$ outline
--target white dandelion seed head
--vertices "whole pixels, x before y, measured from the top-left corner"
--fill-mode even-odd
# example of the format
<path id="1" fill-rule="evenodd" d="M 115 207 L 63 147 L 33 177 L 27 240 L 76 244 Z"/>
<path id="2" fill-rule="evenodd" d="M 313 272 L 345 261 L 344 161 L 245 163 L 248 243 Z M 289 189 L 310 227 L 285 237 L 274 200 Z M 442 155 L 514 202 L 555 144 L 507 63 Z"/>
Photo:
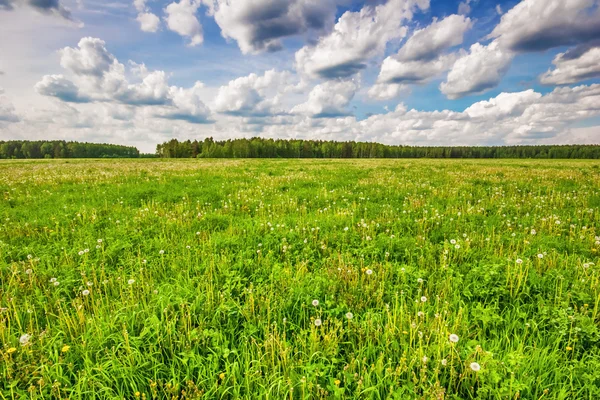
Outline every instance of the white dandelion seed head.
<path id="1" fill-rule="evenodd" d="M 423 317 L 424 315 L 425 314 L 421 311 L 420 310 L 417 314 L 418 317 Z"/>
<path id="2" fill-rule="evenodd" d="M 540 259 L 544 258 L 544 255 L 541 253 L 536 256 Z"/>
<path id="3" fill-rule="evenodd" d="M 450 242 L 452 245 L 456 244 L 456 240 L 455 239 L 451 239 Z"/>
<path id="4" fill-rule="evenodd" d="M 442 359 L 441 362 L 442 366 L 446 366 L 447 365 L 447 361 L 446 359 Z"/>
<path id="5" fill-rule="evenodd" d="M 449 341 L 453 343 L 457 343 L 459 340 L 459 336 L 455 334 L 450 334 L 449 337 Z"/>
<path id="6" fill-rule="evenodd" d="M 460 249 L 460 245 L 458 244 L 456 244 L 455 247 L 455 249 Z"/>
<path id="7" fill-rule="evenodd" d="M 427 356 L 423 356 L 422 358 L 422 362 L 425 363 L 429 362 L 428 361 L 428 357 Z"/>
<path id="8" fill-rule="evenodd" d="M 20 336 L 19 341 L 22 346 L 29 344 L 31 337 L 32 336 L 28 334 L 24 334 Z"/>
<path id="9" fill-rule="evenodd" d="M 163 255 L 164 254 L 164 250 L 161 249 L 159 252 L 159 254 Z"/>
<path id="10" fill-rule="evenodd" d="M 31 270 L 33 269 L 28 269 L 24 272 L 26 273 L 24 274 L 31 275 L 33 271 Z"/>
<path id="11" fill-rule="evenodd" d="M 351 312 L 347 312 L 345 316 L 346 316 L 346 318 L 350 320 L 351 319 L 353 318 L 353 313 Z"/>
<path id="12" fill-rule="evenodd" d="M 54 281 L 53 284 L 55 286 L 59 286 L 60 284 L 60 282 L 58 281 Z"/>
<path id="13" fill-rule="evenodd" d="M 83 296 L 88 296 L 90 293 L 90 291 L 86 289 L 87 290 L 83 290 L 82 293 Z"/>
<path id="14" fill-rule="evenodd" d="M 472 362 L 470 365 L 471 370 L 475 371 L 476 372 L 480 371 L 481 367 L 477 362 Z"/>
<path id="15" fill-rule="evenodd" d="M 315 319 L 314 323 L 316 327 L 317 326 L 318 327 L 322 325 L 322 320 L 320 319 Z"/>
<path id="16" fill-rule="evenodd" d="M 374 272 L 370 269 L 367 269 L 366 272 L 367 275 L 370 275 Z"/>
<path id="17" fill-rule="evenodd" d="M 129 279 L 127 283 L 130 285 L 131 285 L 136 282 L 135 281 L 134 279 Z"/>
<path id="18" fill-rule="evenodd" d="M 56 282 L 57 280 L 57 278 L 53 278 L 55 277 L 51 278 L 49 282 L 52 283 Z"/>
<path id="19" fill-rule="evenodd" d="M 315 299 L 313 300 L 312 301 L 312 305 L 316 307 L 319 305 L 319 300 Z"/>
<path id="20" fill-rule="evenodd" d="M 80 251 L 77 253 L 81 256 L 85 255 L 84 254 L 84 251 Z"/>
<path id="21" fill-rule="evenodd" d="M 422 278 L 418 278 L 417 281 L 419 283 L 423 283 L 423 279 Z"/>
<path id="22" fill-rule="evenodd" d="M 89 281 L 85 284 L 89 287 L 93 286 L 93 283 L 90 281 Z"/>
<path id="23" fill-rule="evenodd" d="M 518 264 L 522 264 L 523 262 L 523 260 L 519 258 L 519 259 L 516 260 L 517 265 Z"/>
<path id="24" fill-rule="evenodd" d="M 426 302 L 427 301 L 427 297 L 423 296 L 420 298 L 421 302 Z"/>

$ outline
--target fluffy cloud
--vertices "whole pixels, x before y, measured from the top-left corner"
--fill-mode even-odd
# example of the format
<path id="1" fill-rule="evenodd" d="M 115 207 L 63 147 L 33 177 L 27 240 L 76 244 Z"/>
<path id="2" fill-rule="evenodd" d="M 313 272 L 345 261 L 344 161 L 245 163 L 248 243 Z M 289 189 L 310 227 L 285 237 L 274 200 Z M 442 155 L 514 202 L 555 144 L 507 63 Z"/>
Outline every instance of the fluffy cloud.
<path id="1" fill-rule="evenodd" d="M 281 39 L 287 37 L 314 31 L 318 33 L 329 28 L 334 20 L 338 0 L 202 0 L 209 7 L 209 14 L 214 16 L 215 20 L 221 29 L 223 37 L 232 39 L 237 41 L 239 47 L 244 54 L 278 50 L 282 47 Z"/>
<path id="2" fill-rule="evenodd" d="M 600 47 L 587 45 L 581 45 L 564 53 L 558 54 L 553 61 L 555 68 L 547 72 L 540 76 L 541 83 L 549 85 L 560 85 L 571 84 L 583 80 L 600 77 Z"/>
<path id="3" fill-rule="evenodd" d="M 196 123 L 208 122 L 210 111 L 200 99 L 199 93 L 203 86 L 199 81 L 192 88 L 186 89 L 168 85 L 168 77 L 164 71 L 148 71 L 145 66 L 132 63 L 130 73 L 140 78 L 141 82 L 131 83 L 126 76 L 126 68 L 106 49 L 104 41 L 96 38 L 82 38 L 76 48 L 67 47 L 61 51 L 61 65 L 73 76 L 71 80 L 62 75 L 46 75 L 35 86 L 36 91 L 40 94 L 57 98 L 65 102 L 77 103 L 96 102 L 114 103 L 139 107 L 146 106 L 152 109 L 147 111 L 160 118 L 178 119 Z"/>
<path id="4" fill-rule="evenodd" d="M 501 21 L 488 37 L 493 38 L 498 38 L 502 46 L 515 52 L 534 51 L 541 51 L 559 46 L 583 43 L 600 37 L 600 4 L 598 0 L 523 0 L 501 17 Z"/>
<path id="5" fill-rule="evenodd" d="M 366 68 L 368 59 L 383 53 L 388 42 L 394 39 L 400 39 L 406 35 L 407 29 L 402 25 L 404 21 L 411 20 L 416 9 L 426 10 L 429 6 L 429 0 L 389 0 L 388 2 L 374 7 L 369 5 L 365 6 L 358 12 L 345 12 L 340 18 L 329 35 L 322 37 L 315 46 L 305 46 L 296 53 L 296 59 L 297 69 L 310 76 L 329 79 L 351 76 Z"/>
<path id="6" fill-rule="evenodd" d="M 62 18 L 66 20 L 74 22 L 74 20 L 70 10 L 61 3 L 61 0 L 0 0 L 0 10 L 13 10 L 15 5 L 25 5 L 30 7 L 41 13 L 49 15 L 54 15 Z"/>
<path id="7" fill-rule="evenodd" d="M 159 30 L 160 24 L 160 19 L 156 15 L 152 13 L 146 5 L 146 0 L 134 0 L 134 6 L 139 14 L 136 19 L 140 24 L 140 29 L 145 32 L 155 32 Z"/>
<path id="8" fill-rule="evenodd" d="M 346 109 L 359 87 L 359 84 L 354 80 L 347 80 L 345 81 L 328 81 L 314 87 L 309 94 L 307 102 L 295 106 L 291 111 L 291 113 L 307 115 L 316 118 L 330 118 L 350 115 L 350 112 Z"/>
<path id="9" fill-rule="evenodd" d="M 17 122 L 21 119 L 16 115 L 14 107 L 7 97 L 3 96 L 4 90 L 0 87 L 0 126 L 6 123 Z"/>
<path id="10" fill-rule="evenodd" d="M 435 20 L 427 27 L 414 32 L 397 54 L 386 58 L 383 62 L 376 84 L 369 92 L 369 97 L 381 100 L 396 97 L 400 90 L 399 84 L 420 84 L 425 83 L 451 68 L 458 57 L 457 54 L 444 54 L 444 51 L 462 43 L 465 32 L 473 26 L 469 18 L 458 15 L 451 15 L 440 21 Z M 386 88 L 386 84 L 390 84 L 390 88 Z"/>
<path id="11" fill-rule="evenodd" d="M 220 87 L 214 103 L 214 111 L 231 115 L 246 116 L 263 116 L 281 114 L 285 112 L 281 109 L 281 95 L 285 92 L 292 75 L 288 72 L 278 72 L 274 70 L 265 71 L 263 77 L 253 73 L 253 74 L 230 81 L 227 85 Z M 266 98 L 268 94 L 272 94 L 270 98 Z"/>
<path id="12" fill-rule="evenodd" d="M 189 38 L 189 45 L 194 46 L 202 44 L 204 39 L 202 27 L 195 14 L 200 6 L 201 5 L 200 0 L 180 0 L 180 3 L 174 2 L 168 5 L 165 9 L 165 19 L 168 27 L 171 31 L 175 32 L 184 37 Z"/>
<path id="13" fill-rule="evenodd" d="M 513 58 L 513 53 L 502 49 L 496 40 L 488 45 L 484 46 L 478 43 L 472 45 L 469 53 L 459 58 L 454 64 L 448 74 L 447 81 L 440 85 L 440 89 L 449 99 L 456 99 L 470 94 L 481 93 L 498 85 L 498 84 L 508 69 Z"/>
<path id="14" fill-rule="evenodd" d="M 404 91 L 408 89 L 407 85 L 398 84 L 392 83 L 393 84 L 383 83 L 377 83 L 368 90 L 368 97 L 377 100 L 389 100 L 393 99 L 397 97 Z"/>
<path id="15" fill-rule="evenodd" d="M 426 28 L 415 31 L 398 53 L 396 58 L 400 61 L 428 61 L 436 59 L 442 51 L 452 47 L 463 43 L 464 35 L 472 26 L 472 22 L 470 18 L 459 15 L 451 15 L 441 20 L 435 20 Z"/>

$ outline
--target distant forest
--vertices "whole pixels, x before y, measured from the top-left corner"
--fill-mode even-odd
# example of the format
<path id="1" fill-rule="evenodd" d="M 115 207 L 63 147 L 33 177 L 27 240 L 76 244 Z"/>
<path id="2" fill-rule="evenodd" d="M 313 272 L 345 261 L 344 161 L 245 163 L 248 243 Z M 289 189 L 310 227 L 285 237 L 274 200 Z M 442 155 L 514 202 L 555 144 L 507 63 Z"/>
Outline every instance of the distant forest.
<path id="1" fill-rule="evenodd" d="M 140 157 L 140 152 L 136 147 L 108 144 L 88 143 L 60 141 L 0 141 L 0 159 L 41 159 L 64 158 L 136 158 Z"/>
<path id="2" fill-rule="evenodd" d="M 474 147 L 469 146 L 451 147 L 434 147 L 392 146 L 367 142 L 347 142 L 300 140 L 278 140 L 258 138 L 221 141 L 214 141 L 211 137 L 201 141 L 185 141 L 181 142 L 175 139 L 158 145 L 156 151 L 157 157 L 168 158 L 527 158 L 550 159 L 600 159 L 600 145 L 500 146 Z"/>
<path id="3" fill-rule="evenodd" d="M 468 146 L 440 147 L 392 146 L 368 142 L 341 142 L 329 141 L 268 139 L 258 138 L 215 141 L 211 137 L 201 141 L 179 141 L 174 139 L 157 146 L 156 154 L 141 154 L 136 147 L 108 144 L 59 141 L 0 141 L 0 159 L 89 158 L 131 158 L 150 157 L 173 158 L 527 158 L 550 159 L 600 159 L 600 145 L 499 146 L 473 147 Z"/>

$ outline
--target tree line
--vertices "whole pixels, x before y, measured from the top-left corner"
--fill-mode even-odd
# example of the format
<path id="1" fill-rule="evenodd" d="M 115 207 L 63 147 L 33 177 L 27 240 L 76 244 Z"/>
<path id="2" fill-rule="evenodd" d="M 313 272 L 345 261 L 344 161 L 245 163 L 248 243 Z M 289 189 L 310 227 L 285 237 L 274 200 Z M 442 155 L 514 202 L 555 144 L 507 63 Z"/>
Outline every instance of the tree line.
<path id="1" fill-rule="evenodd" d="M 34 159 L 69 158 L 136 158 L 140 157 L 140 153 L 138 149 L 134 147 L 110 144 L 89 143 L 81 142 L 55 140 L 57 141 L 0 141 L 0 159 Z"/>
<path id="2" fill-rule="evenodd" d="M 346 142 L 311 140 L 294 140 L 256 138 L 215 141 L 211 138 L 207 138 L 202 141 L 180 141 L 173 139 L 157 146 L 156 155 L 162 158 L 528 158 L 551 159 L 600 159 L 600 145 L 529 145 L 507 146 L 443 146 L 429 147 L 394 145 L 384 145 L 379 143 L 350 141 Z"/>

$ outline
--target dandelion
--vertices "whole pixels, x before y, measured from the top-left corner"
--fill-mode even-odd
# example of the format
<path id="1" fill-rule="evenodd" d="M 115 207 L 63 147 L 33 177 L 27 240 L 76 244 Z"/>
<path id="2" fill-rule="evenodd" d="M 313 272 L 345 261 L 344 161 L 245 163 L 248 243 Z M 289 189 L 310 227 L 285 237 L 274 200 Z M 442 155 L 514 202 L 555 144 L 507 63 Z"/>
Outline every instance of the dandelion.
<path id="1" fill-rule="evenodd" d="M 451 239 L 450 242 L 453 246 L 454 245 L 456 244 L 456 240 L 455 239 Z"/>
<path id="2" fill-rule="evenodd" d="M 84 254 L 84 251 L 80 251 L 77 253 L 81 256 L 85 255 Z"/>
<path id="3" fill-rule="evenodd" d="M 470 365 L 471 370 L 475 372 L 476 372 L 480 371 L 481 367 L 477 362 L 472 362 Z"/>
<path id="4" fill-rule="evenodd" d="M 33 271 L 31 270 L 33 269 L 27 269 L 25 272 L 26 275 L 31 275 Z"/>
<path id="5" fill-rule="evenodd" d="M 460 245 L 458 244 L 456 244 L 455 247 L 455 249 L 460 249 Z"/>
<path id="6" fill-rule="evenodd" d="M 427 301 L 427 297 L 423 296 L 420 298 L 421 302 L 423 302 L 423 303 Z"/>
<path id="7" fill-rule="evenodd" d="M 130 285 L 131 285 L 136 282 L 135 281 L 134 279 L 129 279 L 127 283 Z"/>
<path id="8" fill-rule="evenodd" d="M 164 250 L 161 249 L 159 252 L 160 255 L 163 255 L 164 254 Z"/>
<path id="9" fill-rule="evenodd" d="M 345 227 L 344 230 L 345 231 L 347 232 L 349 229 L 348 227 Z"/>
<path id="10" fill-rule="evenodd" d="M 70 350 L 70 346 L 68 345 L 64 345 L 61 350 L 62 353 L 65 353 L 69 351 Z"/>
<path id="11" fill-rule="evenodd" d="M 351 320 L 353 317 L 353 313 L 351 312 L 347 312 L 346 315 L 345 315 L 348 320 Z"/>
<path id="12" fill-rule="evenodd" d="M 17 349 L 13 347 L 12 347 L 7 350 L 7 354 L 11 354 L 15 352 L 16 352 Z"/>
<path id="13" fill-rule="evenodd" d="M 320 319 L 315 319 L 314 323 L 316 327 L 317 326 L 318 327 L 322 325 L 322 320 Z"/>
<path id="14" fill-rule="evenodd" d="M 423 279 L 422 278 L 418 278 L 417 281 L 419 284 L 423 283 Z"/>
<path id="15" fill-rule="evenodd" d="M 417 313 L 418 317 L 424 317 L 424 313 L 421 311 L 420 311 Z"/>
<path id="16" fill-rule="evenodd" d="M 374 272 L 370 269 L 367 269 L 366 272 L 367 275 L 370 275 Z"/>
<path id="17" fill-rule="evenodd" d="M 450 342 L 455 343 L 457 343 L 459 340 L 459 336 L 455 334 L 450 334 L 449 338 Z"/>
<path id="18" fill-rule="evenodd" d="M 60 285 L 60 282 L 58 281 L 54 281 L 53 284 L 55 287 Z"/>
<path id="19" fill-rule="evenodd" d="M 103 241 L 103 239 L 98 239 L 97 242 L 99 244 L 101 244 Z"/>
<path id="20" fill-rule="evenodd" d="M 523 262 L 523 260 L 519 258 L 519 259 L 516 260 L 517 265 L 518 264 L 522 264 Z"/>
<path id="21" fill-rule="evenodd" d="M 319 305 L 319 301 L 316 299 L 315 298 L 312 302 L 312 305 L 316 307 Z"/>
<path id="22" fill-rule="evenodd" d="M 90 293 L 90 291 L 86 289 L 87 290 L 83 290 L 82 293 L 83 296 L 88 296 Z"/>
<path id="23" fill-rule="evenodd" d="M 93 283 L 90 281 L 89 281 L 85 284 L 89 287 L 93 286 Z"/>
<path id="24" fill-rule="evenodd" d="M 428 358 L 427 356 L 423 356 L 422 358 L 422 362 L 425 363 L 427 363 L 428 359 Z"/>
<path id="25" fill-rule="evenodd" d="M 22 346 L 25 346 L 29 344 L 31 337 L 32 336 L 28 334 L 24 334 L 20 336 L 19 341 Z"/>
<path id="26" fill-rule="evenodd" d="M 545 256 L 541 253 L 536 256 L 540 259 L 543 259 L 544 257 Z"/>
<path id="27" fill-rule="evenodd" d="M 447 365 L 447 361 L 446 359 L 442 359 L 441 362 L 442 366 L 446 366 Z"/>

